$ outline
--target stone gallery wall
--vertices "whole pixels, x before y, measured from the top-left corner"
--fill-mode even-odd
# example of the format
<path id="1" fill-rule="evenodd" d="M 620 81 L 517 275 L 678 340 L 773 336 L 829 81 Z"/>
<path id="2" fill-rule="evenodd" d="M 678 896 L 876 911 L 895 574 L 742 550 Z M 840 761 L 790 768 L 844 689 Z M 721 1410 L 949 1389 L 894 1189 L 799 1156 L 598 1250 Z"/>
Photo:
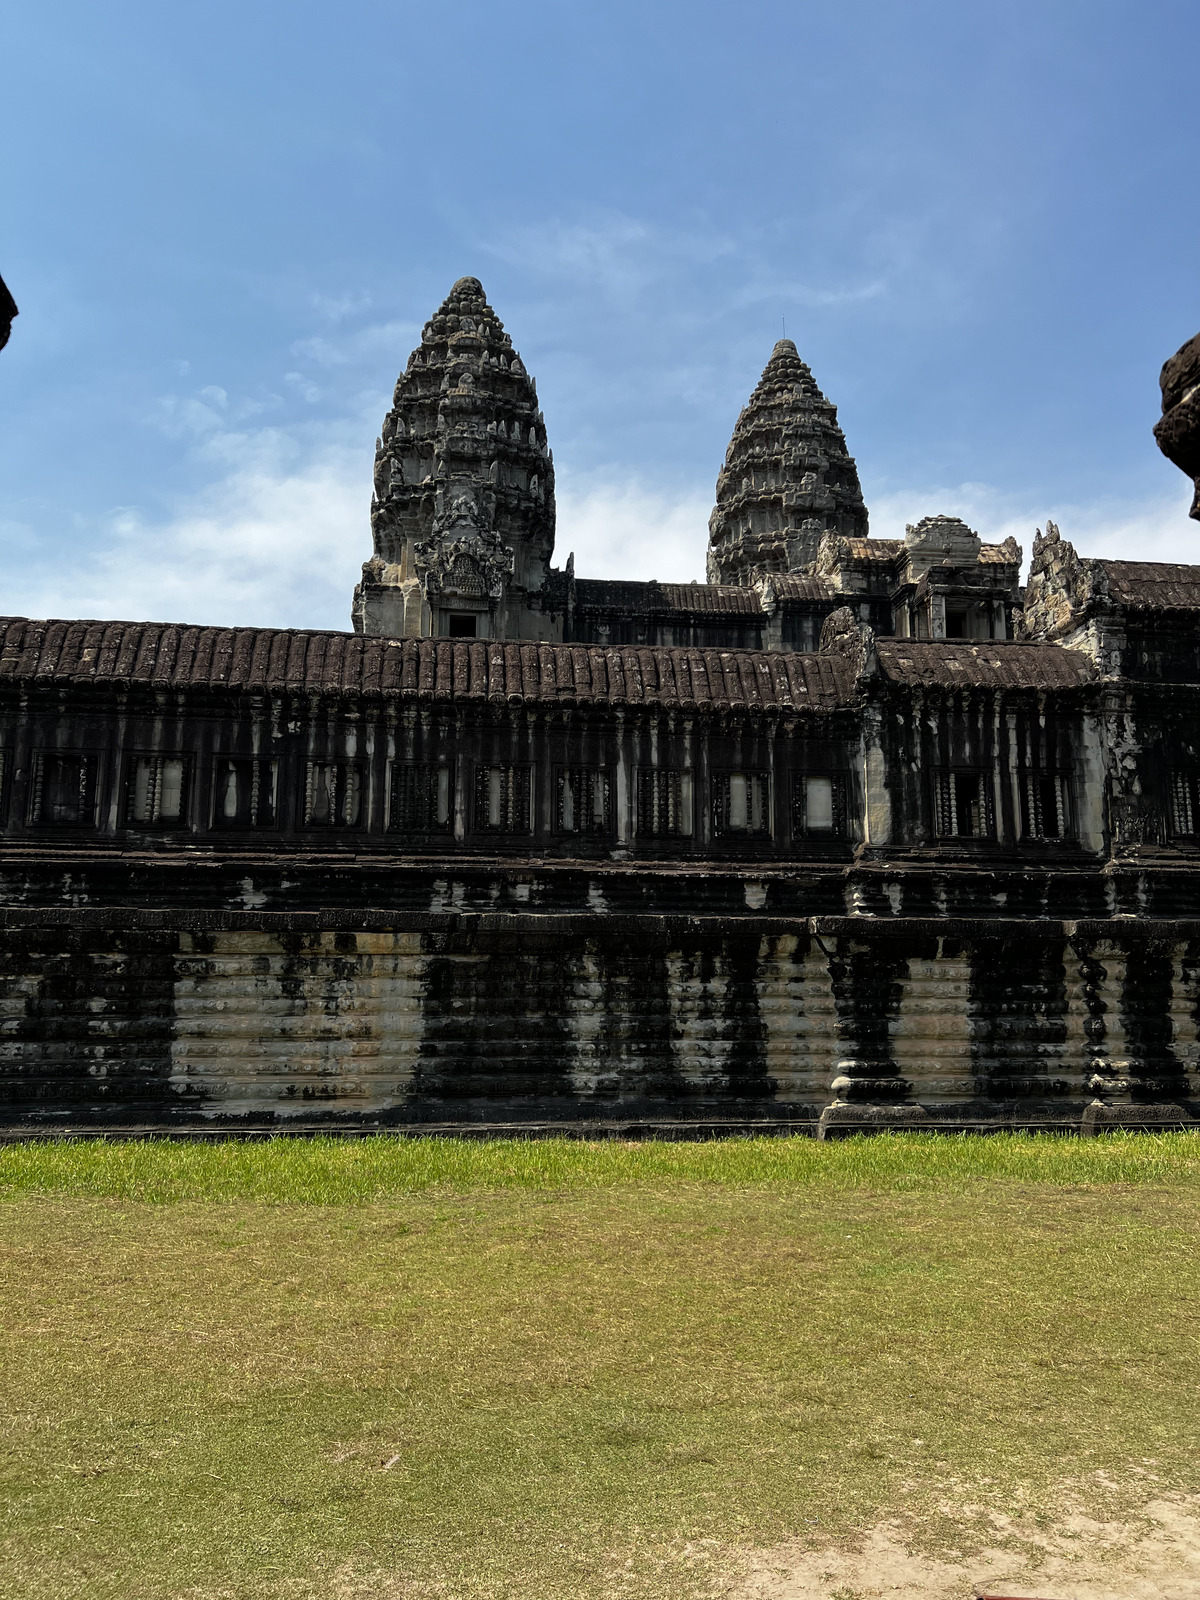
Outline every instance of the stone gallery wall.
<path id="1" fill-rule="evenodd" d="M 1166 1125 L 1193 1122 L 1200 942 L 1200 566 L 1086 558 L 1048 522 L 1022 590 L 1016 541 L 988 543 L 953 515 L 923 516 L 898 539 L 870 538 L 857 470 L 831 405 L 789 341 L 779 343 L 732 435 L 710 524 L 708 585 L 575 578 L 573 558 L 554 569 L 554 465 L 534 383 L 475 278 L 462 278 L 421 332 L 376 445 L 371 555 L 354 599 L 354 632 L 0 617 L 0 1130 L 447 1127 L 685 1129 Z M 1196 467 L 1197 340 L 1164 367 L 1160 444 L 1191 477 Z"/>
<path id="2" fill-rule="evenodd" d="M 1090 654 L 1056 644 L 878 639 L 846 609 L 827 618 L 816 653 L 560 647 L 101 623 L 0 623 L 0 1124 L 14 1134 L 53 1128 L 375 1127 L 844 1128 L 898 1125 L 1083 1127 L 1088 1119 L 1190 1122 L 1200 908 L 1200 758 L 1192 743 L 1198 687 L 1099 677 Z"/>
<path id="3" fill-rule="evenodd" d="M 818 918 L 530 917 L 509 913 L 400 919 L 351 913 L 288 917 L 230 913 L 174 918 L 135 911 L 5 914 L 0 963 L 0 1117 L 11 1130 L 73 1126 L 291 1127 L 462 1124 L 667 1125 L 718 1128 L 762 1121 L 815 1129 L 824 1107 L 838 1125 L 908 1123 L 914 1115 L 952 1126 L 1079 1126 L 1089 1103 L 1103 1101 L 1110 1120 L 1186 1120 L 1200 1038 L 1200 923 Z"/>

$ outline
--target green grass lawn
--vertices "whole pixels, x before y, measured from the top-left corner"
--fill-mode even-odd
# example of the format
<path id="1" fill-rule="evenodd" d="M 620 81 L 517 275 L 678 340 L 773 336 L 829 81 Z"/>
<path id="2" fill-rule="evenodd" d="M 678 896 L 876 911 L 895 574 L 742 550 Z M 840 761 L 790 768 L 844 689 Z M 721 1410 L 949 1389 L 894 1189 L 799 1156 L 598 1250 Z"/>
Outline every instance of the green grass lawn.
<path id="1" fill-rule="evenodd" d="M 1135 1508 L 1146 1487 L 1194 1490 L 1200 1478 L 1197 1422 L 1200 1141 L 1174 1134 L 1096 1139 L 889 1137 L 822 1145 L 803 1139 L 695 1145 L 284 1140 L 263 1144 L 46 1144 L 0 1148 L 1 1593 L 15 1597 L 156 1597 L 663 1596 L 703 1595 L 726 1550 L 801 1536 L 834 1540 L 897 1512 L 927 1539 L 958 1538 L 952 1506 L 967 1499 L 1052 1515 L 1066 1481 L 1111 1511 Z"/>

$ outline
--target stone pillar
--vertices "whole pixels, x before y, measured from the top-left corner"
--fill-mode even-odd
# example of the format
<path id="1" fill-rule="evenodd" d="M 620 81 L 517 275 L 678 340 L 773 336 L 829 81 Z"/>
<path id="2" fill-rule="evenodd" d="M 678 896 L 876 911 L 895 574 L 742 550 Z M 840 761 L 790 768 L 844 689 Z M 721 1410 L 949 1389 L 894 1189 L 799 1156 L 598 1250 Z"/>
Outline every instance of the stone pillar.
<path id="1" fill-rule="evenodd" d="M 891 843 L 893 825 L 891 796 L 887 781 L 887 764 L 882 737 L 883 710 L 878 704 L 867 704 L 862 714 L 860 753 L 860 768 L 863 793 L 864 842 L 875 847 Z"/>

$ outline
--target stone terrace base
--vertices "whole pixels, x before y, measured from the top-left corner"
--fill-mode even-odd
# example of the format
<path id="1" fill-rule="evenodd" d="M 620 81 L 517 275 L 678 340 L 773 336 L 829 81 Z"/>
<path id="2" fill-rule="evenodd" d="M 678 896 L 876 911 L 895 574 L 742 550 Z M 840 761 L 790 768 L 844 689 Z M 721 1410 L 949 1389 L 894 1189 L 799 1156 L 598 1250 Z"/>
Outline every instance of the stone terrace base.
<path id="1" fill-rule="evenodd" d="M 965 1131 L 1019 1127 L 1090 1133 L 1111 1126 L 1192 1126 L 1200 1039 L 1200 923 L 1116 919 L 1096 922 L 835 918 L 491 915 L 170 910 L 9 908 L 0 915 L 0 1123 L 12 1132 L 395 1131 L 701 1137 L 758 1131 L 836 1136 L 859 1130 L 911 1127 Z"/>

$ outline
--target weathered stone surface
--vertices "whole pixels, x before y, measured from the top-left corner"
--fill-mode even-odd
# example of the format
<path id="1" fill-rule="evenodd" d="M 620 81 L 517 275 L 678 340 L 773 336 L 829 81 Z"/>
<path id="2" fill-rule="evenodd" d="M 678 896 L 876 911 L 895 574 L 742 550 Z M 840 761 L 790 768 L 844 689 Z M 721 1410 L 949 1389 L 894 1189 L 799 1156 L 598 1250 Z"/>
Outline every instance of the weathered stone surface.
<path id="1" fill-rule="evenodd" d="M 945 565 L 954 567 L 973 566 L 979 561 L 982 545 L 979 535 L 972 530 L 957 516 L 938 515 L 924 518 L 919 523 L 906 525 L 904 542 L 908 565 L 915 578 L 924 577 L 931 567 Z"/>
<path id="2" fill-rule="evenodd" d="M 857 474 L 831 404 L 822 396 L 790 341 L 780 342 L 740 419 L 718 487 L 708 570 L 717 577 L 728 567 L 729 581 L 690 585 L 576 578 L 570 555 L 562 571 L 550 567 L 554 526 L 552 462 L 533 385 L 476 279 L 462 279 L 428 325 L 399 383 L 377 447 L 372 520 L 374 551 L 354 596 L 355 631 L 381 637 L 467 636 L 556 643 L 814 650 L 825 617 L 855 594 L 863 619 L 881 631 L 931 638 L 946 636 L 946 611 L 962 618 L 961 637 L 1010 638 L 1019 592 L 1020 550 L 1013 544 L 989 546 L 954 518 L 928 518 L 913 531 L 915 542 L 869 540 Z"/>
<path id="3" fill-rule="evenodd" d="M 1161 451 L 1194 482 L 1196 492 L 1189 515 L 1200 521 L 1200 334 L 1197 334 L 1164 364 L 1160 377 L 1163 417 L 1153 430 Z"/>
<path id="4" fill-rule="evenodd" d="M 450 614 L 472 622 L 472 637 L 522 638 L 537 635 L 537 624 L 520 615 L 543 588 L 554 545 L 555 512 L 553 463 L 534 383 L 476 278 L 460 278 L 428 324 L 399 381 L 377 445 L 371 516 L 374 551 L 354 596 L 355 631 L 396 637 L 447 633 Z"/>
<path id="5" fill-rule="evenodd" d="M 854 461 L 848 453 L 835 408 L 820 391 L 791 340 L 779 340 L 757 386 L 738 419 L 717 484 L 716 503 L 710 521 L 708 572 L 710 584 L 748 584 L 754 572 L 791 573 L 812 570 L 823 532 L 865 537 L 868 520 Z"/>
<path id="6" fill-rule="evenodd" d="M 1152 941 L 1138 927 L 1038 924 L 1002 920 L 989 926 L 848 918 L 749 924 L 663 923 L 644 913 L 632 926 L 593 915 L 588 926 L 540 928 L 515 911 L 500 919 L 445 917 L 423 929 L 335 930 L 325 925 L 219 929 L 186 914 L 174 933 L 150 928 L 140 912 L 121 933 L 10 918 L 0 937 L 0 1126 L 33 1131 L 59 1126 L 272 1127 L 511 1123 L 702 1127 L 749 1121 L 819 1131 L 823 1137 L 880 1127 L 1180 1125 L 1196 1118 L 1198 923 L 1161 925 Z M 1146 1033 L 1145 979 L 1173 992 L 1171 1032 Z"/>

